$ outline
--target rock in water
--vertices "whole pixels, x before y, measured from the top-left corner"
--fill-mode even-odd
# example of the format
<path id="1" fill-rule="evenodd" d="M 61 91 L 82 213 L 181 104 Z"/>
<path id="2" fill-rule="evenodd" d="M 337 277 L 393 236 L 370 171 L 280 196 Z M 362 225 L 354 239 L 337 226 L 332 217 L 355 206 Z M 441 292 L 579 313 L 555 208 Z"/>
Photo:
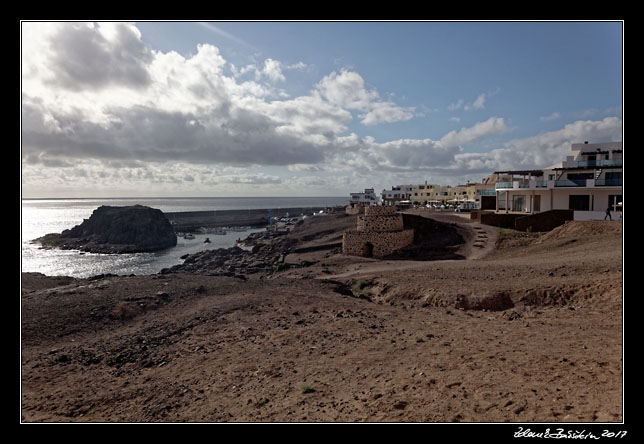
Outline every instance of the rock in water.
<path id="1" fill-rule="evenodd" d="M 139 205 L 122 207 L 102 206 L 96 209 L 89 219 L 85 219 L 81 224 L 57 234 L 48 234 L 36 240 L 46 247 L 56 247 L 66 249 L 77 249 L 83 251 L 97 253 L 122 253 L 151 252 L 171 247 L 177 245 L 177 238 L 170 223 L 161 210 Z"/>

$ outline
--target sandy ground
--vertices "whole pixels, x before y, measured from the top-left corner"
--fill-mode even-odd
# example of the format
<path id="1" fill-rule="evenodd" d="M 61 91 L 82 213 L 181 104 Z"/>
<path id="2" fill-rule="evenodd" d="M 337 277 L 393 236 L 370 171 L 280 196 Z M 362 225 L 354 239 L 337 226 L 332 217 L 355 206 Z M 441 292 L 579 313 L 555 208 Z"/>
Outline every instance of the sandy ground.
<path id="1" fill-rule="evenodd" d="M 619 422 L 623 420 L 622 233 L 620 222 L 572 223 L 545 235 L 517 233 L 484 226 L 456 216 L 434 216 L 457 224 L 467 242 L 455 248 L 466 260 L 418 261 L 384 261 L 343 256 L 333 249 L 288 255 L 288 263 L 305 265 L 268 277 L 251 276 L 246 282 L 237 278 L 177 274 L 86 279 L 56 278 L 33 274 L 22 274 L 21 341 L 21 413 L 23 422 L 543 422 Z M 318 220 L 299 231 L 301 245 L 335 243 L 339 232 L 351 225 L 349 219 Z"/>

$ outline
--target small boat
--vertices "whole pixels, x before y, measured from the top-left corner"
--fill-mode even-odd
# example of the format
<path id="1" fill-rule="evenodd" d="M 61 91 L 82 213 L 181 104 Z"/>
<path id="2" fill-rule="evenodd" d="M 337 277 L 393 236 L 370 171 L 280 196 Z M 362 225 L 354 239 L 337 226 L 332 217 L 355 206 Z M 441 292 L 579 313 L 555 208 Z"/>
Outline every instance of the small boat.
<path id="1" fill-rule="evenodd" d="M 204 243 L 211 243 L 210 239 L 208 238 L 207 237 L 204 241 Z"/>
<path id="2" fill-rule="evenodd" d="M 189 239 L 187 240 L 194 239 L 195 239 L 194 235 L 190 234 L 192 233 L 188 233 L 183 236 L 184 238 L 185 239 Z"/>

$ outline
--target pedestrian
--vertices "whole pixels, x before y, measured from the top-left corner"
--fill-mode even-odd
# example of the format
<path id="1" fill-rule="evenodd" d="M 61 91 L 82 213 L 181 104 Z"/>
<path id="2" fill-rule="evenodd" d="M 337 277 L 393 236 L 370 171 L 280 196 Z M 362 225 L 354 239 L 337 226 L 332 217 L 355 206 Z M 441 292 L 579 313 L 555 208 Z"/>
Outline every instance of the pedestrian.
<path id="1" fill-rule="evenodd" d="M 607 218 L 612 221 L 611 212 L 611 208 L 610 205 L 606 210 L 605 217 L 604 221 Z"/>

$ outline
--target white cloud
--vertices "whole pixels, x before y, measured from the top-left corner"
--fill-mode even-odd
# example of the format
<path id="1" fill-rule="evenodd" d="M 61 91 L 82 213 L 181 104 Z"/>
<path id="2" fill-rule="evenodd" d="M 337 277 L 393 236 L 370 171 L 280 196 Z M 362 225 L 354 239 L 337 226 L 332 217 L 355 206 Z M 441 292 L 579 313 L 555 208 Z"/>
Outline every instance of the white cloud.
<path id="1" fill-rule="evenodd" d="M 553 112 L 553 113 L 547 116 L 541 116 L 540 119 L 542 121 L 551 121 L 559 119 L 561 116 L 559 112 Z"/>
<path id="2" fill-rule="evenodd" d="M 509 131 L 510 129 L 506 124 L 504 119 L 499 117 L 492 117 L 485 121 L 477 123 L 473 126 L 469 128 L 463 128 L 459 130 L 452 130 L 440 139 L 441 144 L 445 146 L 458 146 L 467 144 L 487 135 L 494 134 L 502 134 Z"/>
<path id="3" fill-rule="evenodd" d="M 286 79 L 281 70 L 281 63 L 278 61 L 269 58 L 269 59 L 265 60 L 264 68 L 262 72 L 267 77 L 273 82 L 281 81 L 285 81 Z"/>
<path id="4" fill-rule="evenodd" d="M 413 109 L 400 107 L 391 102 L 376 102 L 371 105 L 370 109 L 367 113 L 360 115 L 363 124 L 368 125 L 374 125 L 382 123 L 389 123 L 408 120 L 414 117 Z"/>
<path id="5" fill-rule="evenodd" d="M 460 109 L 463 105 L 464 104 L 464 100 L 463 99 L 459 99 L 458 101 L 448 105 L 448 110 L 453 111 Z"/>
<path id="6" fill-rule="evenodd" d="M 471 104 L 465 105 L 464 108 L 466 111 L 473 110 L 483 109 L 485 107 L 485 103 L 487 96 L 488 95 L 484 93 L 479 95 L 475 101 Z"/>
<path id="7" fill-rule="evenodd" d="M 414 117 L 414 107 L 401 107 L 391 102 L 381 100 L 377 91 L 366 89 L 363 78 L 356 72 L 341 70 L 340 73 L 334 72 L 324 77 L 315 88 L 325 100 L 344 109 L 361 111 L 362 124 L 371 125 L 409 120 Z"/>
<path id="8" fill-rule="evenodd" d="M 487 92 L 479 94 L 475 100 L 471 103 L 467 103 L 462 99 L 448 105 L 448 111 L 455 111 L 462 108 L 463 110 L 468 111 L 485 109 L 485 106 L 487 99 L 495 95 L 499 92 L 498 87 L 497 89 Z"/>

